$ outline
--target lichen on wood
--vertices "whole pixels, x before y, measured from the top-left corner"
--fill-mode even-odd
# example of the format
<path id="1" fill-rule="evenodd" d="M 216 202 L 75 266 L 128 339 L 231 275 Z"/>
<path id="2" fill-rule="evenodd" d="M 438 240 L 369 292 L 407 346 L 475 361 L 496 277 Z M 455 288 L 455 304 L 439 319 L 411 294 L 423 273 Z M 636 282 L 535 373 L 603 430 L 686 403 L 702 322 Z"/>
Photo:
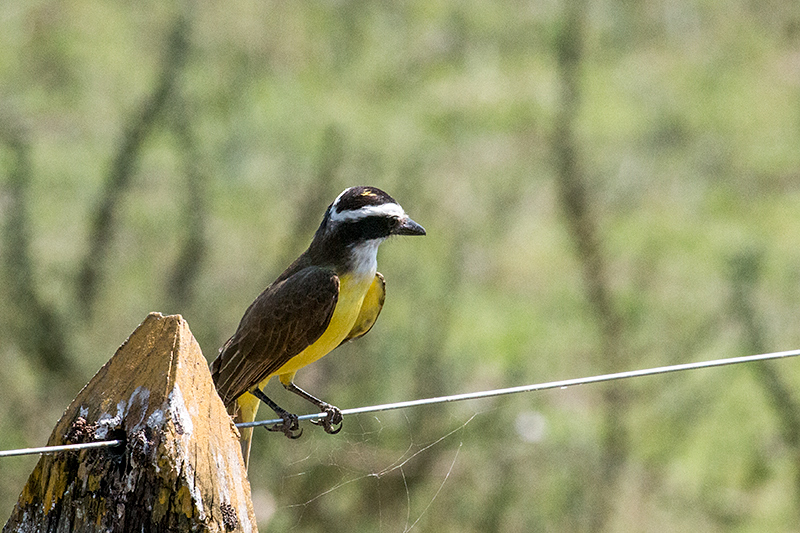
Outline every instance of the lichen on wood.
<path id="1" fill-rule="evenodd" d="M 185 321 L 179 315 L 167 316 L 151 313 L 73 401 L 54 429 L 47 445 L 125 438 L 125 445 L 42 456 L 31 475 L 3 532 L 118 532 L 169 531 L 250 532 L 256 529 L 248 482 L 238 443 L 239 435 L 215 391 L 205 360 Z"/>

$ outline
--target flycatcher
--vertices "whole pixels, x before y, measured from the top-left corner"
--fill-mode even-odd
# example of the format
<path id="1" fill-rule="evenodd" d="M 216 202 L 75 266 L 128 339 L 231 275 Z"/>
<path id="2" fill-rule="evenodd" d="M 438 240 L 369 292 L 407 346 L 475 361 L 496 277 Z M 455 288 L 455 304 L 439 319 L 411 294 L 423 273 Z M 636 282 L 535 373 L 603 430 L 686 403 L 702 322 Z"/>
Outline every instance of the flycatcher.
<path id="1" fill-rule="evenodd" d="M 385 192 L 375 187 L 360 186 L 346 189 L 328 207 L 309 247 L 270 285 L 258 296 L 245 312 L 235 333 L 220 350 L 220 354 L 211 365 L 212 376 L 218 392 L 236 423 L 254 421 L 260 401 L 266 403 L 283 421 L 266 429 L 283 432 L 289 438 L 298 438 L 302 432 L 296 416 L 280 407 L 263 393 L 262 389 L 270 378 L 276 375 L 285 388 L 311 402 L 328 416 L 313 422 L 322 426 L 326 432 L 333 434 L 341 430 L 342 416 L 340 409 L 313 396 L 294 384 L 293 379 L 298 370 L 322 357 L 343 343 L 361 337 L 372 328 L 383 306 L 385 295 L 384 277 L 377 271 L 377 253 L 379 245 L 391 235 L 425 235 L 424 228 L 409 218 L 401 206 Z M 242 429 L 242 450 L 246 465 L 249 457 L 252 427 Z"/>

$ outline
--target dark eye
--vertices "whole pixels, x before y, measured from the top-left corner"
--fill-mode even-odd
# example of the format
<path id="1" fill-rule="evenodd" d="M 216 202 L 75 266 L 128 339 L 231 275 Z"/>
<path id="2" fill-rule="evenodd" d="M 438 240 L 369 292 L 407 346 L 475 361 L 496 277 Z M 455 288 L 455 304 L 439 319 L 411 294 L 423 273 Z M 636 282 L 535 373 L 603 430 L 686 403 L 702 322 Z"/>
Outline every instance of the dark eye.
<path id="1" fill-rule="evenodd" d="M 380 216 L 372 216 L 347 224 L 346 229 L 348 235 L 348 240 L 365 240 L 388 237 L 391 231 L 398 223 L 397 219 Z"/>

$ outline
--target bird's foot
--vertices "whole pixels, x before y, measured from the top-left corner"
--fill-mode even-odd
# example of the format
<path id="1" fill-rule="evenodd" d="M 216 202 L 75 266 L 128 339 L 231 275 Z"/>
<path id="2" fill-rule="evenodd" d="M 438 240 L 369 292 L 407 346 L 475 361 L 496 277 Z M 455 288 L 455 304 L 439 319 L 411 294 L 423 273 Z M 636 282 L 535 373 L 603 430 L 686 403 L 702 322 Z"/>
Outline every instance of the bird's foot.
<path id="1" fill-rule="evenodd" d="M 269 426 L 265 426 L 267 430 L 275 432 L 283 432 L 285 436 L 291 439 L 297 439 L 302 435 L 303 429 L 299 427 L 299 423 L 297 415 L 292 414 L 285 411 L 277 414 L 282 418 L 282 422 Z"/>
<path id="2" fill-rule="evenodd" d="M 311 422 L 316 425 L 322 426 L 326 433 L 331 434 L 335 434 L 342 430 L 342 426 L 343 416 L 340 409 L 338 407 L 322 402 L 319 406 L 322 412 L 324 412 L 328 415 L 326 417 L 313 420 Z"/>

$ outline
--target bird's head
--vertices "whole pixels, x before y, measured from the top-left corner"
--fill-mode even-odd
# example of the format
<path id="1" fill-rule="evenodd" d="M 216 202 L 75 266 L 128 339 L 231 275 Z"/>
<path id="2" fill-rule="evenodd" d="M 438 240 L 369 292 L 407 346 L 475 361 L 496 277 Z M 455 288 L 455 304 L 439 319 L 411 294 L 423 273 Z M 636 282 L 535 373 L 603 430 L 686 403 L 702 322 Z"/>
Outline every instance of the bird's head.
<path id="1" fill-rule="evenodd" d="M 324 231 L 340 233 L 346 236 L 347 243 L 377 239 L 384 239 L 393 235 L 426 235 L 424 228 L 411 219 L 402 208 L 390 195 L 378 188 L 366 186 L 350 187 L 342 192 L 327 209 L 323 222 Z"/>
<path id="2" fill-rule="evenodd" d="M 345 189 L 328 207 L 313 241 L 325 243 L 324 247 L 329 251 L 336 249 L 343 254 L 347 262 L 358 261 L 357 256 L 371 256 L 373 262 L 379 244 L 388 237 L 395 235 L 426 235 L 425 229 L 409 217 L 402 208 L 389 194 L 375 187 L 365 186 L 358 186 Z"/>

